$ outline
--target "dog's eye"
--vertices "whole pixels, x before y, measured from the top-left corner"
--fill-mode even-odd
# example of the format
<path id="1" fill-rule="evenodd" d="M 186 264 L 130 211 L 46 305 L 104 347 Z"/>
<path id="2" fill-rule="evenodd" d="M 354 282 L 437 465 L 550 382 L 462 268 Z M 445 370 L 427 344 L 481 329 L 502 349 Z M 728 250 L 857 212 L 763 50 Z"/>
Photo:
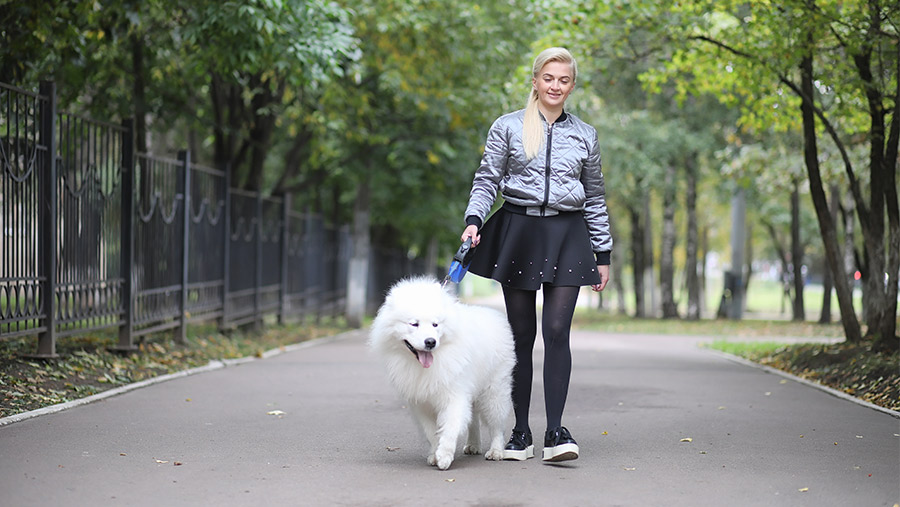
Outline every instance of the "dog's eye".
<path id="1" fill-rule="evenodd" d="M 413 321 L 408 324 L 413 327 L 417 327 L 419 326 L 419 322 L 417 321 Z"/>
<path id="2" fill-rule="evenodd" d="M 434 326 L 432 327 L 436 327 L 434 328 L 438 327 L 439 324 L 436 322 L 435 321 L 432 325 Z"/>

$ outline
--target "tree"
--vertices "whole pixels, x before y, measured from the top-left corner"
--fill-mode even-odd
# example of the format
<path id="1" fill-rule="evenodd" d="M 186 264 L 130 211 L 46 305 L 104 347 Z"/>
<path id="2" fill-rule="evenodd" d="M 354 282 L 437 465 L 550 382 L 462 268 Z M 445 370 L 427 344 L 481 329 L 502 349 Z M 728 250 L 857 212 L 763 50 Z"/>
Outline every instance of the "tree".
<path id="1" fill-rule="evenodd" d="M 335 4 L 306 0 L 257 0 L 249 2 L 222 2 L 210 0 L 198 0 L 183 12 L 185 22 L 182 28 L 190 63 L 206 71 L 214 134 L 214 160 L 217 167 L 231 167 L 232 186 L 258 191 L 263 188 L 265 163 L 279 122 L 286 108 L 295 103 L 303 90 L 341 74 L 344 62 L 356 57 L 356 44 L 349 21 L 349 13 Z"/>
<path id="2" fill-rule="evenodd" d="M 487 3 L 466 0 L 450 4 L 436 0 L 397 1 L 393 0 L 368 0 L 345 3 L 355 12 L 352 20 L 361 44 L 361 59 L 347 67 L 339 86 L 328 87 L 321 97 L 328 137 L 319 145 L 319 155 L 331 166 L 339 167 L 341 183 L 328 178 L 334 185 L 345 185 L 340 202 L 353 210 L 355 243 L 362 246 L 374 243 L 367 236 L 398 249 L 414 253 L 428 252 L 432 243 L 458 245 L 467 193 L 489 123 L 504 110 L 504 85 L 528 51 L 527 10 L 519 2 Z M 351 286 L 350 321 L 359 325 L 365 306 L 364 286 Z M 356 249 L 353 260 L 355 284 L 368 278 L 369 251 Z M 497 25 L 495 19 L 506 19 L 509 25 Z M 527 93 L 520 94 L 522 104 Z"/>
<path id="3" fill-rule="evenodd" d="M 842 156 L 845 172 L 855 203 L 865 245 L 862 254 L 871 304 L 864 310 L 869 335 L 878 341 L 878 347 L 896 348 L 897 283 L 894 279 L 900 267 L 900 213 L 898 209 L 896 174 L 900 119 L 895 106 L 898 99 L 898 10 L 894 3 L 874 0 L 857 2 L 825 2 L 788 1 L 776 6 L 760 3 L 700 0 L 653 7 L 636 13 L 634 19 L 645 27 L 661 18 L 673 21 L 665 25 L 665 37 L 677 47 L 672 59 L 659 67 L 650 82 L 679 78 L 686 90 L 716 92 L 724 101 L 740 107 L 744 126 L 775 125 L 779 130 L 802 129 L 807 174 L 828 264 L 833 276 L 845 333 L 849 341 L 860 341 L 861 334 L 827 201 L 818 156 L 821 135 L 835 145 Z M 850 145 L 861 142 L 869 144 L 868 174 L 861 178 L 848 154 Z"/>

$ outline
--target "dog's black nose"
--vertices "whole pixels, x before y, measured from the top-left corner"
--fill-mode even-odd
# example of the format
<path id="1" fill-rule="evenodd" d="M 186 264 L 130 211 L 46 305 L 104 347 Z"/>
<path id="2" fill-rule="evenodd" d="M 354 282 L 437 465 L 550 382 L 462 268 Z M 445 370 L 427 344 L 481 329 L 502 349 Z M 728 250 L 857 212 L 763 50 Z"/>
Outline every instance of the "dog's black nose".
<path id="1" fill-rule="evenodd" d="M 436 345 L 436 340 L 432 338 L 427 338 L 424 342 L 426 349 L 429 350 L 433 349 Z"/>

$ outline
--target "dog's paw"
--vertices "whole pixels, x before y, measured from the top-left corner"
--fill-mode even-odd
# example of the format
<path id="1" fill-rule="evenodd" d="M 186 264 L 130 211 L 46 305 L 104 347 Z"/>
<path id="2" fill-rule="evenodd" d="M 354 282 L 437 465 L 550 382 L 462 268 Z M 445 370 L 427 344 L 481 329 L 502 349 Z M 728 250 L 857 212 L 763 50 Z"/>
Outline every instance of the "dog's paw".
<path id="1" fill-rule="evenodd" d="M 503 450 L 498 448 L 491 448 L 485 455 L 486 460 L 499 461 L 503 460 Z"/>
<path id="2" fill-rule="evenodd" d="M 427 458 L 427 463 L 432 466 L 438 465 L 437 464 L 437 460 L 435 456 L 435 454 L 430 454 Z"/>
<path id="3" fill-rule="evenodd" d="M 444 453 L 438 452 L 436 455 L 436 463 L 437 467 L 441 470 L 447 470 L 452 463 L 453 459 L 453 453 Z"/>
<path id="4" fill-rule="evenodd" d="M 463 448 L 463 453 L 467 455 L 477 455 L 481 454 L 481 451 L 479 446 L 475 444 L 466 444 Z"/>

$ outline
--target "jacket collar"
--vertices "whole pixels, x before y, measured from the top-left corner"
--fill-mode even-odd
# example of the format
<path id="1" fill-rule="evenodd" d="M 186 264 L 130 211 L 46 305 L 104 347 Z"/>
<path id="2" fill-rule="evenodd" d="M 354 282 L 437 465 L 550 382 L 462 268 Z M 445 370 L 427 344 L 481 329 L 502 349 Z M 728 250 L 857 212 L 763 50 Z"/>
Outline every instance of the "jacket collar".
<path id="1" fill-rule="evenodd" d="M 558 117 L 554 123 L 555 124 L 559 124 L 564 122 L 568 119 L 569 115 L 563 110 L 559 117 Z M 547 121 L 542 112 L 541 113 L 539 109 L 539 114 L 542 120 Z"/>

